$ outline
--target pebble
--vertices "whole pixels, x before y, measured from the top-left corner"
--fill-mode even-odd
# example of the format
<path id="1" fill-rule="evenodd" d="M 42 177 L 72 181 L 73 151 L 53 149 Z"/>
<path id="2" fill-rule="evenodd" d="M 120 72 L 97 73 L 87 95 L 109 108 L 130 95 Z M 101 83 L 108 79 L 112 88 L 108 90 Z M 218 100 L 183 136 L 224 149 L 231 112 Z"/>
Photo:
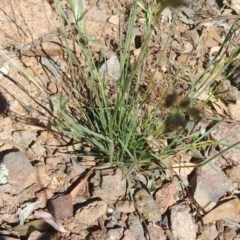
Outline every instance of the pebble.
<path id="1" fill-rule="evenodd" d="M 237 197 L 236 199 L 232 199 L 228 201 L 221 204 L 206 214 L 202 219 L 203 223 L 206 224 L 220 220 L 225 220 L 225 219 L 234 221 L 235 219 L 236 221 L 236 217 L 239 216 L 240 212 L 240 201 Z"/>
<path id="2" fill-rule="evenodd" d="M 95 175 L 92 179 L 95 185 L 93 191 L 93 196 L 101 198 L 104 201 L 109 205 L 111 205 L 117 202 L 117 200 L 121 198 L 125 195 L 126 191 L 126 180 L 122 178 L 122 173 L 120 169 L 116 169 L 116 171 L 110 170 L 102 170 L 99 176 Z"/>
<path id="3" fill-rule="evenodd" d="M 197 228 L 189 212 L 191 211 L 187 205 L 175 205 L 171 207 L 170 220 L 171 224 L 171 228 L 174 238 L 174 239 L 189 240 L 196 240 L 196 234 Z"/>
<path id="4" fill-rule="evenodd" d="M 221 197 L 226 193 L 234 190 L 234 185 L 231 180 L 227 178 L 227 177 L 224 173 L 217 165 L 212 162 L 200 167 L 199 167 L 194 175 L 190 180 L 190 184 L 191 188 L 190 190 L 193 194 L 194 199 L 195 199 L 200 206 L 206 211 L 208 211 L 213 208 Z"/>
<path id="5" fill-rule="evenodd" d="M 220 150 L 222 150 L 226 149 L 226 146 L 230 146 L 235 143 L 239 141 L 240 141 L 240 125 L 236 123 L 234 123 L 220 122 L 217 127 L 212 130 L 210 134 L 215 141 L 219 141 L 223 143 L 222 145 L 218 144 L 220 145 Z M 233 165 L 240 166 L 240 159 L 239 157 L 240 153 L 240 149 L 235 147 L 228 150 L 228 151 L 223 153 L 222 156 L 229 161 L 232 161 Z M 224 139 L 224 140 L 221 139 L 225 138 Z"/>
<path id="6" fill-rule="evenodd" d="M 119 16 L 118 15 L 115 15 L 111 16 L 108 20 L 108 22 L 114 24 L 115 25 L 119 25 Z"/>
<path id="7" fill-rule="evenodd" d="M 3 157 L 2 162 L 2 163 L 6 168 L 8 170 L 7 181 L 12 185 L 11 190 L 11 192 L 16 192 L 14 193 L 20 192 L 26 188 L 27 186 L 27 180 L 29 176 L 33 173 L 34 169 L 30 162 L 30 161 L 26 155 L 22 152 L 18 151 L 19 152 L 13 152 L 9 153 Z"/>
<path id="8" fill-rule="evenodd" d="M 107 210 L 107 204 L 103 201 L 97 200 L 92 202 L 91 202 L 83 206 L 82 208 L 78 209 L 75 215 L 75 217 L 79 222 L 79 223 L 84 225 L 88 227 L 96 224 L 98 219 L 106 214 Z"/>
<path id="9" fill-rule="evenodd" d="M 169 207 L 176 203 L 176 201 L 179 189 L 179 184 L 176 182 L 172 182 L 164 185 L 156 191 L 154 195 L 155 201 L 156 205 L 157 204 L 159 211 L 161 214 L 165 213 L 168 208 Z"/>
<path id="10" fill-rule="evenodd" d="M 232 180 L 233 182 L 237 183 L 237 184 L 240 188 L 240 166 L 237 167 L 237 166 L 233 167 L 232 167 L 225 170 L 225 172 L 228 178 Z"/>
<path id="11" fill-rule="evenodd" d="M 105 80 L 104 81 L 109 83 L 110 86 L 112 86 L 116 87 L 116 83 L 117 83 L 120 77 L 120 63 L 117 56 L 112 56 L 102 64 L 98 71 L 101 78 Z"/>
<path id="12" fill-rule="evenodd" d="M 153 222 L 157 222 L 161 221 L 161 215 L 158 209 L 158 207 L 154 201 L 153 198 L 146 190 L 142 189 L 140 190 L 138 190 L 134 195 L 134 199 L 135 197 L 137 211 L 141 214 L 144 219 Z"/>
<path id="13" fill-rule="evenodd" d="M 28 131 L 22 130 L 20 131 L 14 131 L 12 134 L 13 137 L 15 142 L 20 145 L 27 149 L 32 142 L 36 140 L 36 133 Z"/>
<path id="14" fill-rule="evenodd" d="M 144 231 L 141 223 L 138 216 L 137 216 L 132 213 L 132 214 L 129 215 L 128 224 L 130 232 L 133 237 L 135 237 L 136 240 L 145 240 L 144 233 Z"/>

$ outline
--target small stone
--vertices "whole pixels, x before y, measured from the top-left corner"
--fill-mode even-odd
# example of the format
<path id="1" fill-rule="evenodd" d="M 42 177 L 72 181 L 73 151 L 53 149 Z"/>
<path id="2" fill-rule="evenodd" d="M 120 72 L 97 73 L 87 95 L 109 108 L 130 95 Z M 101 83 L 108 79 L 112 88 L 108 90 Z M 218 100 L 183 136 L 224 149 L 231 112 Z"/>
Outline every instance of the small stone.
<path id="1" fill-rule="evenodd" d="M 122 239 L 123 240 L 136 240 L 136 239 L 132 233 L 128 230 L 128 229 L 124 231 L 124 235 Z"/>
<path id="2" fill-rule="evenodd" d="M 105 215 L 107 210 L 107 204 L 103 201 L 99 201 L 99 200 L 87 204 L 81 208 L 76 211 L 75 217 L 79 222 L 79 223 L 84 225 L 87 227 L 97 224 L 97 220 Z"/>
<path id="3" fill-rule="evenodd" d="M 128 222 L 130 233 L 134 236 L 136 240 L 145 240 L 144 232 L 143 227 L 139 219 L 139 217 L 138 217 L 132 213 L 133 214 L 130 214 Z"/>
<path id="4" fill-rule="evenodd" d="M 31 145 L 31 149 L 36 155 L 40 156 L 44 156 L 44 155 L 46 151 L 45 147 L 40 142 L 36 141 L 33 145 L 32 147 Z"/>
<path id="5" fill-rule="evenodd" d="M 174 237 L 174 239 L 189 240 L 195 240 L 196 238 L 196 234 L 197 228 L 189 212 L 190 212 L 190 210 L 188 206 L 184 205 L 176 205 L 172 207 L 171 208 L 171 214 L 170 219 L 172 232 Z"/>
<path id="6" fill-rule="evenodd" d="M 167 238 L 165 233 L 164 230 L 160 227 L 156 225 L 152 224 L 148 224 L 147 229 L 148 227 L 149 236 L 151 240 L 157 240 L 161 239 L 162 240 L 166 240 Z"/>
<path id="7" fill-rule="evenodd" d="M 230 115 L 233 120 L 240 121 L 240 100 L 237 100 L 235 104 L 230 103 L 228 106 L 229 108 Z"/>
<path id="8" fill-rule="evenodd" d="M 100 174 L 100 176 L 94 176 L 91 180 L 95 182 L 96 186 L 94 186 L 93 195 L 95 197 L 99 197 L 109 205 L 113 204 L 118 201 L 117 200 L 125 195 L 126 191 L 126 180 L 122 178 L 122 173 L 120 169 L 115 170 L 117 171 L 107 170 L 102 170 Z"/>
<path id="9" fill-rule="evenodd" d="M 27 149 L 32 142 L 36 140 L 36 133 L 28 131 L 22 130 L 24 131 L 16 131 L 12 133 L 12 135 L 14 139 L 15 142 Z"/>
<path id="10" fill-rule="evenodd" d="M 237 216 L 239 216 L 240 212 L 240 200 L 236 198 L 237 199 L 232 199 L 219 205 L 215 208 L 206 214 L 202 219 L 203 223 L 206 224 L 220 220 L 225 220 L 227 219 L 231 221 L 232 219 L 232 221 L 236 220 Z"/>
<path id="11" fill-rule="evenodd" d="M 176 203 L 178 193 L 179 189 L 179 184 L 176 182 L 172 182 L 164 185 L 155 192 L 154 196 L 156 205 L 158 206 L 159 211 L 161 214 L 165 213 L 168 208 L 169 207 Z"/>
<path id="12" fill-rule="evenodd" d="M 128 201 L 118 201 L 116 204 L 116 210 L 122 213 L 131 213 L 135 211 L 135 207 L 134 207 L 133 203 L 132 203 Z"/>
<path id="13" fill-rule="evenodd" d="M 226 169 L 225 174 L 226 172 L 227 177 L 238 184 L 239 187 L 240 185 L 240 166 L 236 167 L 233 167 Z"/>
<path id="14" fill-rule="evenodd" d="M 99 68 L 98 73 L 99 71 L 99 76 L 103 79 L 105 83 L 111 85 L 109 86 L 114 87 L 116 88 L 118 84 L 117 84 L 120 77 L 120 63 L 117 56 L 113 56 L 111 57 L 103 63 L 103 65 Z"/>
<path id="15" fill-rule="evenodd" d="M 236 102 L 239 98 L 239 93 L 238 89 L 234 86 L 232 86 L 230 81 L 228 80 L 226 80 L 222 82 L 218 90 L 217 94 L 222 100 L 227 101 Z"/>
<path id="16" fill-rule="evenodd" d="M 65 194 L 67 195 L 59 195 L 52 198 L 49 202 L 49 207 L 50 211 L 56 219 L 62 219 L 73 216 L 73 202 L 72 198 L 70 194 Z"/>
<path id="17" fill-rule="evenodd" d="M 7 167 L 3 164 L 0 164 L 0 185 L 5 184 L 8 182 L 8 178 L 7 180 L 8 175 L 8 171 Z"/>
<path id="18" fill-rule="evenodd" d="M 118 15 L 115 15 L 111 16 L 108 20 L 108 22 L 114 24 L 114 25 L 118 25 L 119 23 L 119 16 Z"/>
<path id="19" fill-rule="evenodd" d="M 13 152 L 9 153 L 3 157 L 2 162 L 2 163 L 8 170 L 8 174 L 7 178 L 8 182 L 12 185 L 11 191 L 21 191 L 27 186 L 25 185 L 28 178 L 34 171 L 34 169 L 31 164 L 28 158 L 24 153 L 19 151 L 20 152 Z"/>
<path id="20" fill-rule="evenodd" d="M 212 130 L 210 134 L 215 141 L 219 142 L 220 149 L 221 151 L 227 148 L 227 146 L 230 146 L 240 141 L 240 125 L 236 123 L 234 123 L 220 122 L 217 127 Z M 240 160 L 239 156 L 240 154 L 240 150 L 238 146 L 235 146 L 230 149 L 226 152 L 225 152 L 221 155 L 230 162 L 231 161 L 233 165 L 240 166 Z"/>
<path id="21" fill-rule="evenodd" d="M 191 188 L 190 190 L 193 194 L 194 199 L 196 200 L 199 205 L 207 211 L 214 207 L 214 206 L 218 201 L 226 192 L 234 190 L 234 185 L 231 180 L 227 178 L 227 177 L 224 173 L 217 165 L 213 163 L 210 163 L 198 168 L 195 174 L 190 180 L 190 184 Z"/>
<path id="22" fill-rule="evenodd" d="M 201 234 L 201 235 L 198 236 L 197 240 L 214 240 L 216 239 L 218 235 L 218 230 L 217 232 L 216 225 L 214 224 L 209 224 L 205 226 L 204 227 L 204 228 Z"/>
<path id="23" fill-rule="evenodd" d="M 142 189 L 136 192 L 134 196 L 136 203 L 136 207 L 138 211 L 143 217 L 145 219 L 149 221 L 156 222 L 162 221 L 161 220 L 161 215 L 156 204 L 153 199 L 153 198 L 146 190 Z"/>
<path id="24" fill-rule="evenodd" d="M 108 230 L 107 236 L 103 239 L 107 240 L 118 240 L 122 238 L 124 229 L 122 228 L 114 228 L 116 229 L 112 229 Z"/>

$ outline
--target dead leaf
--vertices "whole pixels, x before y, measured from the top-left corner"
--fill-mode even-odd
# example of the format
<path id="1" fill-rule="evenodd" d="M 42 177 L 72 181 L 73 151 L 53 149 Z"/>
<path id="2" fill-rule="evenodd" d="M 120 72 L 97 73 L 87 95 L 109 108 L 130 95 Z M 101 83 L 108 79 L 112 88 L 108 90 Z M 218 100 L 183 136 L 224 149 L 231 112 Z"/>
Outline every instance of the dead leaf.
<path id="1" fill-rule="evenodd" d="M 57 219 L 53 217 L 50 213 L 43 211 L 35 211 L 34 216 L 37 218 L 41 218 L 50 225 L 56 230 L 60 232 L 64 232 L 64 233 L 68 232 Z"/>
<path id="2" fill-rule="evenodd" d="M 18 212 L 17 212 L 19 216 L 20 224 L 21 225 L 23 225 L 25 220 L 26 220 L 33 211 L 38 208 L 38 206 L 40 203 L 40 201 L 35 201 L 37 202 L 31 202 L 23 204 L 19 210 L 18 208 Z"/>
<path id="3" fill-rule="evenodd" d="M 49 229 L 51 227 L 42 219 L 37 219 L 39 220 L 34 220 L 29 222 L 22 226 L 18 226 L 13 228 L 12 230 L 15 232 L 16 232 L 21 236 L 25 236 L 29 235 L 32 231 L 36 230 L 36 229 L 40 231 L 45 231 Z"/>
<path id="4" fill-rule="evenodd" d="M 228 109 L 224 103 L 220 100 L 214 100 L 212 97 L 210 100 L 212 105 L 219 116 L 225 117 L 223 116 L 227 115 L 225 114 L 228 113 Z"/>
<path id="5" fill-rule="evenodd" d="M 218 206 L 208 213 L 202 218 L 203 223 L 206 224 L 220 220 L 228 219 L 229 220 L 234 220 L 234 218 L 240 214 L 240 200 L 238 199 L 232 199 Z"/>

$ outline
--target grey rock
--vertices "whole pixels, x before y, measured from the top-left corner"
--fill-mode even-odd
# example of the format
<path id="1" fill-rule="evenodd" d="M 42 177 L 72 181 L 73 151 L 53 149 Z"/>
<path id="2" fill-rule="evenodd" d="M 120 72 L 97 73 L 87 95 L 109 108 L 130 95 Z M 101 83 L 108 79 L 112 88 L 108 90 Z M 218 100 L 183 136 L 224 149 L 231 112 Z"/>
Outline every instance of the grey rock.
<path id="1" fill-rule="evenodd" d="M 37 141 L 32 145 L 34 146 L 31 146 L 31 150 L 37 155 L 39 156 L 43 156 L 45 154 L 46 150 L 42 143 L 41 143 Z"/>
<path id="2" fill-rule="evenodd" d="M 196 238 L 196 234 L 197 228 L 189 212 L 191 211 L 187 205 L 176 205 L 171 207 L 171 214 L 170 216 L 171 228 L 174 238 L 174 239 L 189 240 L 195 240 Z"/>
<path id="3" fill-rule="evenodd" d="M 135 238 L 135 239 L 140 240 L 145 240 L 144 233 L 144 231 L 141 223 L 138 216 L 137 216 L 132 213 L 132 214 L 129 215 L 128 223 L 130 232 Z"/>
<path id="4" fill-rule="evenodd" d="M 240 93 L 236 87 L 232 86 L 229 80 L 225 80 L 225 82 L 224 80 L 218 90 L 218 96 L 225 101 L 237 101 L 239 98 L 240 100 L 239 96 L 240 98 Z"/>
<path id="5" fill-rule="evenodd" d="M 104 81 L 107 84 L 105 85 L 109 84 L 112 87 L 116 87 L 119 79 L 120 77 L 120 63 L 117 57 L 118 56 L 113 56 L 106 60 L 103 64 L 99 69 L 98 71 L 100 76 Z"/>
<path id="6" fill-rule="evenodd" d="M 106 238 L 103 240 L 118 240 L 122 238 L 124 229 L 122 228 L 115 228 L 117 229 L 112 229 L 108 230 L 108 232 Z"/>
<path id="7" fill-rule="evenodd" d="M 211 162 L 211 163 L 207 164 L 202 167 L 199 167 L 194 175 L 190 180 L 191 191 L 195 200 L 196 200 L 199 205 L 207 211 L 211 210 L 216 204 L 218 201 L 226 192 L 234 190 L 234 185 L 231 180 L 227 178 L 227 177 L 221 169 L 215 164 Z"/>
<path id="8" fill-rule="evenodd" d="M 162 240 L 166 240 L 167 238 L 167 237 L 163 229 L 159 226 L 152 224 L 148 224 L 148 227 L 147 225 L 150 240 L 157 240 L 161 239 Z"/>
<path id="9" fill-rule="evenodd" d="M 240 141 L 240 125 L 235 123 L 232 123 L 222 122 L 218 124 L 218 126 L 211 131 L 211 135 L 213 139 L 214 140 L 219 142 L 220 148 L 221 151 L 225 150 L 228 146 L 230 146 Z M 240 160 L 239 155 L 240 157 L 240 150 L 239 145 L 234 147 L 223 153 L 222 152 L 222 156 L 230 162 L 232 161 L 233 165 L 240 166 Z"/>
<path id="10" fill-rule="evenodd" d="M 201 234 L 201 236 L 200 234 L 197 238 L 197 240 L 207 240 L 205 239 L 211 240 L 215 240 L 217 238 L 218 234 L 218 232 L 216 228 L 216 225 L 212 224 L 208 224 L 206 225 L 205 225 Z"/>
<path id="11" fill-rule="evenodd" d="M 12 185 L 11 190 L 22 191 L 26 186 L 28 177 L 33 173 L 34 169 L 31 164 L 28 158 L 24 153 L 19 151 L 20 152 L 13 152 L 9 153 L 3 157 L 2 162 L 3 166 L 4 164 L 8 171 L 7 181 Z"/>
<path id="12" fill-rule="evenodd" d="M 28 148 L 31 143 L 35 140 L 36 140 L 36 133 L 28 131 L 22 130 L 24 131 L 14 131 L 12 134 L 14 141 L 18 144 L 24 147 L 24 148 Z"/>

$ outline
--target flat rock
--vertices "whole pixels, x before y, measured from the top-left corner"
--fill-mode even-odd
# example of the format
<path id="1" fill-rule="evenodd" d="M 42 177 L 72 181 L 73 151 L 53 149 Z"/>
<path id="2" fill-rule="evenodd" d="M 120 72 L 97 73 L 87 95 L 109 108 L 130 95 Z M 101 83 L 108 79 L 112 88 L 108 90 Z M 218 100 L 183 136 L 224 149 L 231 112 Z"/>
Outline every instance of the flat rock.
<path id="1" fill-rule="evenodd" d="M 239 141 L 240 141 L 240 125 L 235 123 L 233 123 L 221 122 L 216 128 L 211 131 L 211 135 L 214 140 L 220 142 L 220 149 L 221 151 L 227 148 L 226 146 L 230 146 L 235 143 Z M 223 157 L 229 161 L 232 161 L 235 166 L 240 166 L 240 159 L 239 157 L 240 153 L 240 149 L 239 147 L 237 148 L 235 147 L 230 149 L 226 152 L 222 154 Z"/>
<path id="2" fill-rule="evenodd" d="M 205 226 L 204 227 L 202 233 L 197 238 L 197 240 L 215 240 L 217 238 L 218 234 L 218 230 L 216 229 L 216 225 L 212 224 L 211 225 L 209 224 Z"/>
<path id="3" fill-rule="evenodd" d="M 158 226 L 153 224 L 149 224 L 147 227 L 150 239 L 153 240 L 157 240 L 161 239 L 162 240 L 166 240 L 167 238 L 167 237 L 164 231 L 161 227 Z"/>
<path id="4" fill-rule="evenodd" d="M 87 227 L 97 224 L 97 220 L 105 215 L 107 211 L 107 205 L 104 201 L 100 201 L 98 200 L 87 204 L 81 208 L 76 211 L 75 217 L 79 222 L 79 223 L 84 225 Z"/>
<path id="5" fill-rule="evenodd" d="M 101 198 L 104 201 L 109 205 L 116 203 L 118 199 L 119 199 L 125 195 L 126 191 L 126 180 L 122 178 L 122 173 L 120 169 L 116 169 L 116 171 L 110 170 L 102 170 L 99 176 L 97 175 L 92 178 L 92 181 L 94 181 L 95 186 L 93 190 L 93 196 Z"/>
<path id="6" fill-rule="evenodd" d="M 170 216 L 171 228 L 174 238 L 174 239 L 189 240 L 195 240 L 196 238 L 196 234 L 197 228 L 190 214 L 190 210 L 188 206 L 186 205 L 176 205 L 171 207 L 171 212 Z"/>
<path id="7" fill-rule="evenodd" d="M 37 133 L 33 132 L 23 130 L 21 131 L 14 131 L 12 134 L 12 136 L 15 142 L 25 148 L 28 148 L 31 143 L 36 139 L 36 134 Z"/>
<path id="8" fill-rule="evenodd" d="M 128 235 L 131 236 L 135 238 L 137 240 L 145 240 L 144 233 L 144 231 L 141 223 L 138 216 L 137 216 L 132 213 L 132 214 L 129 215 L 128 224 L 130 233 L 132 233 Z M 129 239 L 131 239 L 130 237 Z"/>
<path id="9" fill-rule="evenodd" d="M 227 177 L 221 169 L 215 164 L 211 162 L 201 167 L 199 167 L 194 175 L 190 180 L 190 186 L 191 186 L 190 190 L 192 193 L 194 198 L 201 207 L 205 209 L 205 211 L 208 211 L 215 206 L 218 201 L 226 192 L 234 190 L 234 185 L 231 180 L 227 178 Z"/>
<path id="10" fill-rule="evenodd" d="M 240 166 L 236 167 L 233 167 L 226 169 L 225 174 L 226 172 L 227 177 L 233 181 L 233 182 L 237 183 L 237 184 L 240 188 Z"/>
<path id="11" fill-rule="evenodd" d="M 157 204 L 159 211 L 161 214 L 165 213 L 168 208 L 169 207 L 176 203 L 178 191 L 179 191 L 179 184 L 176 182 L 172 182 L 164 185 L 156 191 L 154 195 L 155 201 L 156 205 Z"/>
<path id="12" fill-rule="evenodd" d="M 157 222 L 161 221 L 161 215 L 159 210 L 158 207 L 154 201 L 153 197 L 145 190 L 143 189 L 139 190 L 134 194 L 134 196 L 136 203 L 136 207 L 138 211 L 142 216 L 145 219 L 152 222 Z"/>
<path id="13" fill-rule="evenodd" d="M 133 203 L 132 203 L 128 201 L 118 201 L 115 206 L 117 211 L 121 212 L 122 213 L 131 213 L 135 211 L 135 207 L 134 207 Z"/>
<path id="14" fill-rule="evenodd" d="M 116 88 L 116 83 L 119 79 L 120 77 L 120 64 L 117 56 L 113 56 L 106 60 L 103 64 L 99 69 L 98 71 L 101 78 L 105 80 L 104 81 L 109 83 L 110 86 L 115 86 Z"/>
<path id="15" fill-rule="evenodd" d="M 103 239 L 107 240 L 118 240 L 122 238 L 124 229 L 122 228 L 114 228 L 116 229 L 112 229 L 108 230 L 107 236 Z"/>
<path id="16" fill-rule="evenodd" d="M 234 198 L 219 205 L 215 208 L 206 214 L 202 219 L 203 223 L 206 224 L 220 220 L 224 220 L 237 221 L 237 217 L 239 217 L 240 213 L 240 201 L 238 198 Z"/>
<path id="17" fill-rule="evenodd" d="M 3 157 L 2 161 L 2 165 L 6 167 L 8 171 L 7 180 L 7 182 L 11 184 L 11 192 L 13 191 L 17 191 L 21 192 L 21 191 L 28 186 L 26 186 L 28 177 L 33 173 L 34 169 L 30 162 L 28 158 L 24 153 L 19 151 L 20 152 L 13 152 L 9 153 Z"/>

